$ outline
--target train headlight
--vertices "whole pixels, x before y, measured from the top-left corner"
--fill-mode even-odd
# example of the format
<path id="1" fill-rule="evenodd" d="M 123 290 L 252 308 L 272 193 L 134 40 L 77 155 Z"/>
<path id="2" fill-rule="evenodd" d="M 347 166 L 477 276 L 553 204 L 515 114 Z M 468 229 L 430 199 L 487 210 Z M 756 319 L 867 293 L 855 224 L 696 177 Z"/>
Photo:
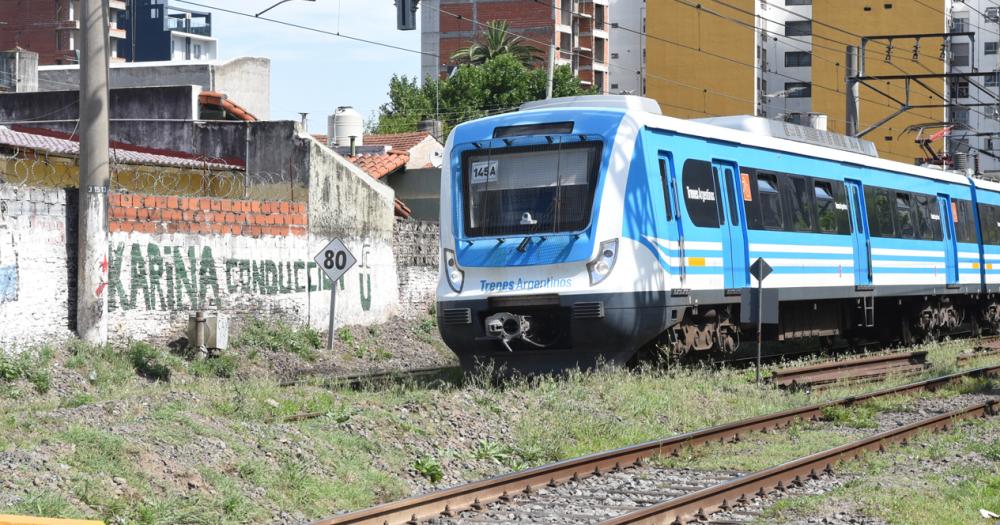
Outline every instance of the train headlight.
<path id="1" fill-rule="evenodd" d="M 601 242 L 598 255 L 587 265 L 589 272 L 591 286 L 598 284 L 607 278 L 614 267 L 617 257 L 618 239 Z"/>
<path id="2" fill-rule="evenodd" d="M 448 283 L 453 291 L 460 293 L 464 284 L 464 272 L 459 268 L 454 251 L 449 249 L 443 249 L 444 269 Z"/>

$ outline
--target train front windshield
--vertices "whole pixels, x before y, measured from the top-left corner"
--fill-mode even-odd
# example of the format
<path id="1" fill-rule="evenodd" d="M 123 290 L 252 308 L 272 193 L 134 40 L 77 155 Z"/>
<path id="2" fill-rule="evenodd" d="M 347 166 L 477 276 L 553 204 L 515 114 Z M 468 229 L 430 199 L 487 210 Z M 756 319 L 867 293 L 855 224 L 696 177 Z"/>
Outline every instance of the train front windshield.
<path id="1" fill-rule="evenodd" d="M 466 236 L 507 236 L 580 231 L 589 224 L 601 158 L 602 143 L 596 141 L 578 142 L 472 150 L 463 155 L 465 230 Z"/>

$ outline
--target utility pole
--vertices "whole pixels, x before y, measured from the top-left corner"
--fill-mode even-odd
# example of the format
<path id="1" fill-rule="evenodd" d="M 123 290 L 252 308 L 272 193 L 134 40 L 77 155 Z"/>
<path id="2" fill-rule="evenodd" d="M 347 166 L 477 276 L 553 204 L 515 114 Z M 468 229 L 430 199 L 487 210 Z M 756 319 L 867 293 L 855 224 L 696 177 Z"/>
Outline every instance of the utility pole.
<path id="1" fill-rule="evenodd" d="M 107 279 L 108 271 L 107 193 L 109 185 L 108 38 L 108 13 L 107 0 L 81 0 L 81 11 L 80 113 L 80 155 L 78 213 L 77 300 L 77 334 L 84 341 L 94 344 L 106 344 L 108 333 Z"/>
<path id="2" fill-rule="evenodd" d="M 553 24 L 552 39 L 552 43 L 548 48 L 547 64 L 546 99 L 551 99 L 553 94 L 554 72 L 555 52 L 559 35 Z M 561 15 L 555 3 L 553 6 L 552 12 L 553 16 L 553 22 L 558 22 Z"/>
<path id="3" fill-rule="evenodd" d="M 854 136 L 858 133 L 859 111 L 858 98 L 859 100 L 859 89 L 857 81 L 853 79 L 859 75 L 858 48 L 855 46 L 847 46 L 845 59 L 846 69 L 846 74 L 845 105 L 846 116 L 845 120 L 846 124 L 845 134 L 848 136 Z"/>

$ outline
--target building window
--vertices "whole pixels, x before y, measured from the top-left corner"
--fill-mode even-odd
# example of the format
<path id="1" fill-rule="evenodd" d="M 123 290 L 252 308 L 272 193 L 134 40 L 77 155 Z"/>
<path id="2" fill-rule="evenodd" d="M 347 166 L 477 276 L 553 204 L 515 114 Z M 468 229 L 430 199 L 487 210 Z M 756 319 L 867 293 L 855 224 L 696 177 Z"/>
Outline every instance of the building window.
<path id="1" fill-rule="evenodd" d="M 151 9 L 150 14 L 150 18 L 153 19 L 158 19 L 159 17 L 159 9 L 155 7 Z"/>
<path id="2" fill-rule="evenodd" d="M 968 108 L 953 108 L 951 112 L 951 120 L 956 123 L 968 125 L 969 121 L 969 112 Z"/>
<path id="3" fill-rule="evenodd" d="M 795 6 L 812 5 L 812 0 L 785 0 L 785 6 Z"/>
<path id="4" fill-rule="evenodd" d="M 805 82 L 786 82 L 784 86 L 787 98 L 807 98 L 811 97 L 811 83 Z"/>
<path id="5" fill-rule="evenodd" d="M 958 67 L 968 67 L 970 63 L 969 50 L 969 43 L 952 43 L 950 46 L 952 56 L 951 65 Z"/>
<path id="6" fill-rule="evenodd" d="M 613 53 L 611 53 L 610 56 L 611 59 L 618 59 L 619 57 L 619 53 L 615 52 Z"/>
<path id="7" fill-rule="evenodd" d="M 984 76 L 984 83 L 986 87 L 997 87 L 1000 83 L 997 72 Z"/>
<path id="8" fill-rule="evenodd" d="M 1000 7 L 987 7 L 985 10 L 985 17 L 986 21 L 995 23 L 1000 22 Z"/>
<path id="9" fill-rule="evenodd" d="M 617 83 L 611 83 L 610 86 L 610 88 L 614 90 L 615 89 L 619 89 L 619 84 Z"/>
<path id="10" fill-rule="evenodd" d="M 989 55 L 996 55 L 998 47 L 998 42 L 985 42 L 984 47 L 984 54 Z"/>
<path id="11" fill-rule="evenodd" d="M 807 67 L 811 66 L 811 53 L 802 51 L 796 51 L 794 52 L 786 52 L 784 56 L 785 63 L 785 67 Z"/>
<path id="12" fill-rule="evenodd" d="M 969 28 L 969 23 L 968 18 L 959 18 L 957 17 L 952 20 L 951 29 L 952 32 L 968 32 Z"/>
<path id="13" fill-rule="evenodd" d="M 194 44 L 194 58 L 197 59 L 201 59 L 202 57 L 202 45 L 198 44 Z"/>
<path id="14" fill-rule="evenodd" d="M 958 80 L 951 83 L 952 98 L 969 98 L 969 80 Z"/>
<path id="15" fill-rule="evenodd" d="M 811 20 L 804 20 L 802 21 L 788 21 L 785 25 L 785 36 L 811 36 Z"/>

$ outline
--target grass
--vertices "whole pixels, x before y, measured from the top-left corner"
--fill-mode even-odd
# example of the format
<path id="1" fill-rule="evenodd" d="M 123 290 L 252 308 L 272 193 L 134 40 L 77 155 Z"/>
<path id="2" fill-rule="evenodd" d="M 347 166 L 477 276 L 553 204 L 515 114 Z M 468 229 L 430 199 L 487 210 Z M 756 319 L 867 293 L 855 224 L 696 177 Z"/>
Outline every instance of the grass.
<path id="1" fill-rule="evenodd" d="M 15 355 L 7 355 L 0 351 L 0 382 L 10 397 L 20 397 L 19 391 L 12 384 L 20 380 L 25 380 L 32 385 L 34 390 L 41 395 L 49 391 L 51 379 L 47 369 L 52 359 L 54 351 L 51 347 L 43 347 L 37 350 L 21 352 Z"/>
<path id="2" fill-rule="evenodd" d="M 134 344 L 127 349 L 76 344 L 55 353 L 64 365 L 87 379 L 81 385 L 42 397 L 25 392 L 20 399 L 0 398 L 0 451 L 35 453 L 69 467 L 58 490 L 31 492 L 34 472 L 18 466 L 12 474 L 24 499 L 16 511 L 102 519 L 109 523 L 260 523 L 272 520 L 276 509 L 314 519 L 409 495 L 415 478 L 430 483 L 487 476 L 882 387 L 878 385 L 836 386 L 820 393 L 786 392 L 749 383 L 747 370 L 695 368 L 626 372 L 615 369 L 495 384 L 484 374 L 456 382 L 402 382 L 376 388 L 325 387 L 320 379 L 280 388 L 276 379 L 239 374 L 239 360 L 252 351 L 297 352 L 296 348 L 319 348 L 321 341 L 308 333 L 285 326 L 257 323 L 234 340 L 235 353 L 191 362 L 156 347 Z M 804 423 L 793 428 L 782 444 L 778 434 L 761 434 L 735 444 L 717 445 L 669 460 L 678 466 L 756 469 L 848 438 Z M 890 398 L 859 405 L 870 413 L 830 413 L 830 418 L 851 426 L 864 426 L 876 412 L 897 408 L 907 400 Z M 432 317 L 418 322 L 412 331 L 430 336 L 437 329 Z M 468 439 L 468 431 L 506 429 L 491 439 Z M 983 386 L 972 381 L 937 395 L 952 395 Z M 947 363 L 936 356 L 952 352 L 955 345 L 937 345 L 930 361 Z M 347 331 L 356 342 L 379 336 L 365 330 Z M 159 364 L 169 369 L 169 381 L 151 381 Z M 981 452 L 986 458 L 1000 454 L 1000 444 L 986 443 Z M 323 416 L 284 424 L 288 416 L 314 412 Z M 189 490 L 184 479 L 192 473 L 201 480 L 202 488 Z M 125 491 L 110 481 L 116 476 L 125 480 Z M 947 442 L 934 454 L 949 453 Z M 22 378 L 11 384 L 30 385 Z M 469 430 L 470 421 L 483 426 Z"/>
<path id="3" fill-rule="evenodd" d="M 309 327 L 297 327 L 278 321 L 270 322 L 254 320 L 243 329 L 239 336 L 233 340 L 232 345 L 234 349 L 247 351 L 258 350 L 265 350 L 273 352 L 286 352 L 295 354 L 308 360 L 314 360 L 323 343 L 319 332 Z"/>

